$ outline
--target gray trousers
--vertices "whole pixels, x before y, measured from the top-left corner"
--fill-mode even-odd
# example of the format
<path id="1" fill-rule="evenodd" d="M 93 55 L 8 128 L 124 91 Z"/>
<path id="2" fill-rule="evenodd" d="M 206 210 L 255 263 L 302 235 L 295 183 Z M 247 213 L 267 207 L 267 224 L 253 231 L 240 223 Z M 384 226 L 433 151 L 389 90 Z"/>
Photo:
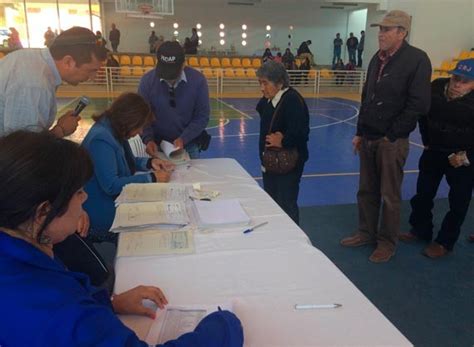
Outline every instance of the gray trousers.
<path id="1" fill-rule="evenodd" d="M 359 221 L 358 231 L 371 239 L 376 240 L 378 245 L 394 250 L 397 244 L 400 225 L 401 188 L 403 177 L 403 169 L 409 150 L 409 144 L 408 139 L 398 139 L 392 143 L 383 139 L 369 140 L 363 138 L 360 150 L 360 169 L 359 190 L 357 196 L 358 201 Z M 379 224 L 380 208 L 382 204 L 380 229 Z"/>

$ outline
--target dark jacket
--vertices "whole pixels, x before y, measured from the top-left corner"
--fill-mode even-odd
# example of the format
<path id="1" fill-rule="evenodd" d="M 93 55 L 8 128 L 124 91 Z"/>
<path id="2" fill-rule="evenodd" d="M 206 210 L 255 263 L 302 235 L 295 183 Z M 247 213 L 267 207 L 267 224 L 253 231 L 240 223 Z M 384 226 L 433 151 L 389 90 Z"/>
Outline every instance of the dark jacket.
<path id="1" fill-rule="evenodd" d="M 284 136 L 282 143 L 283 148 L 297 148 L 299 155 L 299 161 L 302 165 L 308 158 L 308 151 L 307 144 L 309 133 L 309 113 L 308 108 L 303 98 L 299 95 L 297 91 L 291 88 L 283 94 L 277 106 L 281 105 L 272 127 L 272 133 L 280 131 Z M 276 109 L 269 100 L 263 97 L 259 102 L 256 108 L 260 116 L 260 130 L 259 147 L 260 159 L 265 148 L 265 139 L 269 132 L 270 124 L 274 113 Z"/>
<path id="2" fill-rule="evenodd" d="M 433 81 L 431 85 L 432 89 L 431 106 L 429 113 L 421 117 L 419 121 L 423 144 L 431 149 L 450 153 L 465 150 L 470 151 L 474 150 L 474 91 L 460 98 L 448 101 L 445 96 L 445 88 L 449 82 L 449 78 L 443 78 Z"/>
<path id="3" fill-rule="evenodd" d="M 431 63 L 425 52 L 404 42 L 397 52 L 393 55 L 384 67 L 381 78 L 377 81 L 380 62 L 377 52 L 371 60 L 367 72 L 367 77 L 362 94 L 362 98 L 357 127 L 357 135 L 372 139 L 377 139 L 385 136 L 392 142 L 399 138 L 407 138 L 415 128 L 419 116 L 428 112 L 430 105 L 431 90 L 430 86 L 431 68 Z"/>

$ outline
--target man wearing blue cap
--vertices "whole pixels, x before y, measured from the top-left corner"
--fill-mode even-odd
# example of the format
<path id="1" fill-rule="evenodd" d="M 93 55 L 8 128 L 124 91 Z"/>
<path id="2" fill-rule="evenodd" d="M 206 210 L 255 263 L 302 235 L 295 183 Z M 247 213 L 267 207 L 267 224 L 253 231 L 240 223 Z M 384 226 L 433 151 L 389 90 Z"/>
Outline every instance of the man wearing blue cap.
<path id="1" fill-rule="evenodd" d="M 432 82 L 432 90 L 431 107 L 429 113 L 419 120 L 420 130 L 425 148 L 419 162 L 419 174 L 417 184 L 417 193 L 411 200 L 412 211 L 409 221 L 412 227 L 409 233 L 400 234 L 399 239 L 405 242 L 420 240 L 431 243 L 424 249 L 423 254 L 431 258 L 439 258 L 451 252 L 460 234 L 460 229 L 467 213 L 472 195 L 474 171 L 474 59 L 467 59 L 459 62 L 454 70 L 450 71 L 452 78 L 441 78 Z M 443 175 L 450 187 L 449 196 L 450 210 L 445 216 L 440 230 L 436 238 L 432 243 L 433 231 L 432 214 L 433 202 Z"/>

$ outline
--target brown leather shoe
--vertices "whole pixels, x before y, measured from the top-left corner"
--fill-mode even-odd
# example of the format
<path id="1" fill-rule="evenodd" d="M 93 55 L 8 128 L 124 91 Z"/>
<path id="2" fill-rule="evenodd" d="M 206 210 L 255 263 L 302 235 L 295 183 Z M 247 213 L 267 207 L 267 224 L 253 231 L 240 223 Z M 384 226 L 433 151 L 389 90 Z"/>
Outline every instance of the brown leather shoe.
<path id="1" fill-rule="evenodd" d="M 391 257 L 395 255 L 395 251 L 385 246 L 378 246 L 369 258 L 370 261 L 374 263 L 381 263 L 388 262 L 391 258 Z"/>
<path id="2" fill-rule="evenodd" d="M 428 257 L 433 259 L 441 257 L 446 255 L 449 251 L 444 246 L 439 244 L 435 242 L 432 242 L 424 249 L 423 254 Z"/>
<path id="3" fill-rule="evenodd" d="M 369 244 L 372 244 L 376 242 L 372 239 L 358 232 L 357 233 L 351 236 L 342 239 L 340 242 L 341 245 L 347 247 L 357 247 Z"/>
<path id="4" fill-rule="evenodd" d="M 403 242 L 408 243 L 414 242 L 420 240 L 416 235 L 410 232 L 406 232 L 408 233 L 399 233 L 398 238 L 399 240 Z"/>

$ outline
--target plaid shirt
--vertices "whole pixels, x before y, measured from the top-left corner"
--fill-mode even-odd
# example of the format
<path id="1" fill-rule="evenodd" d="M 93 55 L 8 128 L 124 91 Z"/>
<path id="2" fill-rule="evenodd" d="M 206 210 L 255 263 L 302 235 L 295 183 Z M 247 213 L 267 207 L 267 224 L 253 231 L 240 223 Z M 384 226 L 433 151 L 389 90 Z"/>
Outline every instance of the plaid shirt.
<path id="1" fill-rule="evenodd" d="M 384 68 L 393 56 L 399 49 L 402 45 L 403 41 L 393 49 L 389 51 L 385 51 L 379 50 L 378 55 L 379 61 L 380 59 L 380 64 L 378 73 L 377 78 L 377 82 L 379 81 L 382 75 L 383 71 Z"/>

